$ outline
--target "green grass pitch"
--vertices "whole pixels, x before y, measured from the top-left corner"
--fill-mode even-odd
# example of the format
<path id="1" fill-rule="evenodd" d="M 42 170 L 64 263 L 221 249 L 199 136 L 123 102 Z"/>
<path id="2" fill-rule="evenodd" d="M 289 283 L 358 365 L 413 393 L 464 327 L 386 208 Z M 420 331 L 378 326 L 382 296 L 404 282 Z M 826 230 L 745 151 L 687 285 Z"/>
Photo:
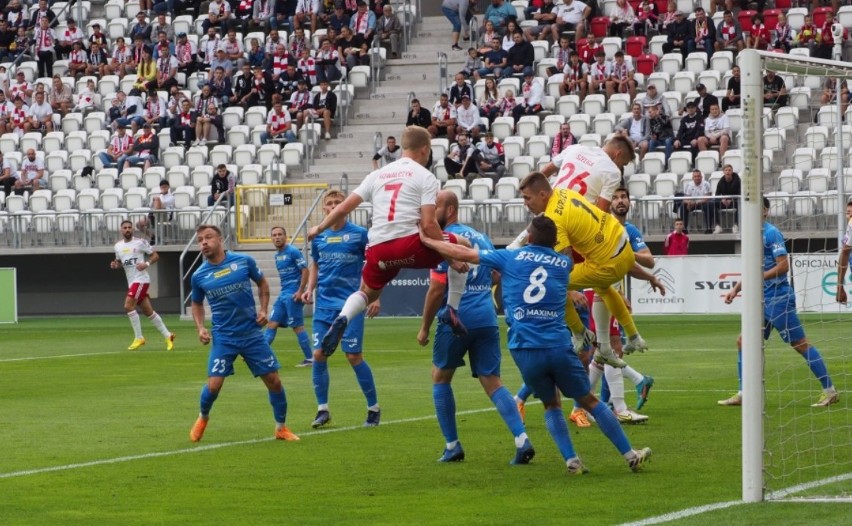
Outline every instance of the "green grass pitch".
<path id="1" fill-rule="evenodd" d="M 468 458 L 462 464 L 436 464 L 444 445 L 431 404 L 430 351 L 416 345 L 417 319 L 380 319 L 367 322 L 365 356 L 373 369 L 383 413 L 380 428 L 362 429 L 366 404 L 343 354 L 330 358 L 332 425 L 320 433 L 309 428 L 316 409 L 310 370 L 293 367 L 302 358 L 290 329 L 281 329 L 275 344 L 289 403 L 288 424 L 303 439 L 295 444 L 274 441 L 271 412 L 263 385 L 240 363 L 215 404 L 203 442 L 191 444 L 187 434 L 197 414 L 199 391 L 205 380 L 207 349 L 198 342 L 192 323 L 165 318 L 177 337 L 175 351 L 169 353 L 148 320 L 141 321 L 149 343 L 138 352 L 125 351 L 133 336 L 125 317 L 26 319 L 17 325 L 0 327 L 0 523 L 8 525 L 191 524 L 616 524 L 740 498 L 740 410 L 715 406 L 717 400 L 736 391 L 735 342 L 739 327 L 738 317 L 642 317 L 638 324 L 653 350 L 628 359 L 635 368 L 657 379 L 645 409 L 650 423 L 625 429 L 635 447 L 651 446 L 655 455 L 645 471 L 634 475 L 598 429 L 571 430 L 575 446 L 591 472 L 583 477 L 569 476 L 545 428 L 540 403 L 528 406 L 526 427 L 538 454 L 529 466 L 509 466 L 515 446 L 497 413 L 467 369 L 458 370 L 453 386 L 457 401 L 459 433 Z M 840 503 L 765 503 L 736 507 L 678 520 L 674 524 L 843 524 L 849 519 L 852 506 Z M 767 371 L 775 364 L 789 365 L 789 372 L 772 373 L 770 390 L 789 373 L 797 392 L 771 394 L 770 404 L 796 399 L 789 411 L 807 413 L 820 392 L 816 380 L 801 382 L 808 372 L 803 360 L 774 336 L 767 350 Z M 813 341 L 836 339 L 821 348 L 844 397 L 852 365 L 840 349 L 849 324 L 805 324 Z M 842 402 L 830 412 L 814 412 L 806 425 L 820 430 L 816 443 L 849 444 L 849 415 Z M 845 461 L 803 472 L 788 485 L 847 473 L 850 452 Z M 502 378 L 512 392 L 519 388 L 519 374 L 505 351 Z M 831 494 L 852 494 L 852 482 L 847 480 L 828 490 Z M 635 395 L 628 381 L 628 405 L 635 406 Z M 824 454 L 844 455 L 834 447 Z M 815 453 L 800 462 L 809 466 Z"/>

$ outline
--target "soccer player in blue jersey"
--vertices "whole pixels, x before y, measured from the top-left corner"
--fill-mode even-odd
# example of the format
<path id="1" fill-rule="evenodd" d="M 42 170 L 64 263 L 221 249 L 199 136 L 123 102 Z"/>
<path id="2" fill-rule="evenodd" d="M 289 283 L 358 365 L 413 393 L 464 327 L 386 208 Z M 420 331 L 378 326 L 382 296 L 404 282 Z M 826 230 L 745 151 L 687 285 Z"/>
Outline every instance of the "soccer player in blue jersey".
<path id="1" fill-rule="evenodd" d="M 312 363 L 312 351 L 308 334 L 304 329 L 304 322 L 302 296 L 306 286 L 308 277 L 307 263 L 301 251 L 288 243 L 286 230 L 280 226 L 276 226 L 271 229 L 271 239 L 277 251 L 275 255 L 275 264 L 280 277 L 281 289 L 279 296 L 273 307 L 265 333 L 266 340 L 271 346 L 275 339 L 278 327 L 291 327 L 296 337 L 305 358 L 296 366 L 301 367 L 310 367 Z"/>
<path id="2" fill-rule="evenodd" d="M 774 327 L 784 342 L 790 344 L 806 361 L 811 371 L 821 384 L 823 391 L 818 401 L 811 407 L 826 407 L 839 401 L 839 395 L 832 382 L 823 359 L 818 350 L 809 343 L 797 314 L 795 293 L 788 280 L 789 260 L 783 236 L 775 226 L 765 221 L 763 227 L 763 268 L 764 290 L 764 339 L 768 339 Z M 717 401 L 720 406 L 740 406 L 742 402 L 742 338 L 740 334 L 737 341 L 738 351 L 738 373 L 740 390 L 730 398 Z M 725 302 L 731 304 L 740 292 L 742 285 L 739 281 L 725 297 Z M 764 221 L 768 214 L 770 205 L 768 199 L 763 197 Z"/>
<path id="3" fill-rule="evenodd" d="M 331 418 L 328 402 L 329 383 L 328 356 L 322 352 L 321 339 L 338 316 L 348 297 L 359 288 L 367 241 L 367 229 L 347 221 L 344 215 L 311 241 L 312 262 L 309 268 L 308 284 L 302 297 L 304 303 L 315 302 L 313 322 L 313 384 L 319 408 L 311 427 L 318 428 L 330 423 Z M 348 323 L 341 340 L 342 348 L 354 372 L 367 402 L 368 409 L 364 427 L 372 427 L 379 425 L 381 413 L 378 403 L 375 384 L 371 368 L 363 358 L 364 312 L 356 316 Z M 328 216 L 346 197 L 341 191 L 331 190 L 323 198 L 323 211 Z M 366 307 L 366 315 L 372 318 L 380 311 L 380 304 L 378 300 Z"/>
<path id="4" fill-rule="evenodd" d="M 448 258 L 495 269 L 501 273 L 503 303 L 509 328 L 509 349 L 525 381 L 544 404 L 546 426 L 564 459 L 569 473 L 580 474 L 588 472 L 574 450 L 562 409 L 560 392 L 566 396 L 579 400 L 582 406 L 593 415 L 602 431 L 624 457 L 633 471 L 638 471 L 651 455 L 649 447 L 634 451 L 614 414 L 591 393 L 587 374 L 573 349 L 570 332 L 565 325 L 564 318 L 570 273 L 573 265 L 570 258 L 553 251 L 557 241 L 557 229 L 555 223 L 545 215 L 534 218 L 529 228 L 529 246 L 515 249 L 491 250 L 477 250 L 421 237 L 423 243 Z"/>
<path id="5" fill-rule="evenodd" d="M 279 365 L 277 358 L 261 332 L 261 327 L 267 323 L 267 312 L 270 295 L 269 285 L 253 258 L 244 254 L 226 253 L 219 228 L 212 225 L 200 225 L 196 231 L 199 247 L 206 260 L 193 274 L 191 280 L 192 315 L 202 344 L 212 343 L 207 366 L 208 379 L 201 392 L 200 401 L 200 414 L 190 432 L 190 441 L 197 442 L 201 440 L 207 426 L 210 412 L 227 376 L 234 374 L 233 362 L 240 354 L 254 375 L 261 378 L 267 388 L 276 426 L 275 435 L 277 439 L 291 441 L 300 439 L 285 426 L 287 407 L 286 394 L 278 373 Z M 212 314 L 212 335 L 204 326 L 205 313 L 203 303 L 206 298 Z M 251 284 L 252 280 L 257 284 L 260 308 L 256 310 Z"/>
<path id="6" fill-rule="evenodd" d="M 491 294 L 492 272 L 487 268 L 472 267 L 469 271 L 465 290 L 461 299 L 459 314 L 468 334 L 462 337 L 455 337 L 450 326 L 439 320 L 433 346 L 433 398 L 438 422 L 445 439 L 446 447 L 438 462 L 451 462 L 464 460 L 465 453 L 458 438 L 455 400 L 451 384 L 456 369 L 464 364 L 464 356 L 467 354 L 473 376 L 478 378 L 483 388 L 514 437 L 516 452 L 511 464 L 528 464 L 535 453 L 526 433 L 524 425 L 511 393 L 502 383 L 500 376 L 501 357 L 499 328 Z M 452 192 L 444 190 L 438 193 L 436 201 L 436 218 L 442 230 L 466 239 L 479 250 L 494 250 L 491 241 L 483 234 L 468 226 L 458 223 L 458 197 Z M 425 299 L 422 322 L 417 338 L 421 346 L 427 345 L 433 318 L 446 301 L 448 264 L 443 263 L 431 273 L 430 286 Z"/>

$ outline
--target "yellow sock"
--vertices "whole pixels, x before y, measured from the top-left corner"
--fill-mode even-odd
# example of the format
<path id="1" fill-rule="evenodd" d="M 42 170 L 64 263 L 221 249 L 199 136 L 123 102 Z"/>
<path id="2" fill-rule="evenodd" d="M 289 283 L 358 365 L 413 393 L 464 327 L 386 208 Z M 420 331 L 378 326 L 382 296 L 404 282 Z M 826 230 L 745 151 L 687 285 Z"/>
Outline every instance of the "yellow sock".
<path id="1" fill-rule="evenodd" d="M 597 293 L 604 302 L 608 310 L 616 319 L 623 328 L 628 337 L 637 335 L 638 331 L 631 315 L 623 298 L 612 286 L 605 289 L 596 289 Z"/>
<path id="2" fill-rule="evenodd" d="M 566 303 L 565 321 L 574 335 L 584 334 L 585 328 L 577 312 L 573 302 L 569 296 Z"/>

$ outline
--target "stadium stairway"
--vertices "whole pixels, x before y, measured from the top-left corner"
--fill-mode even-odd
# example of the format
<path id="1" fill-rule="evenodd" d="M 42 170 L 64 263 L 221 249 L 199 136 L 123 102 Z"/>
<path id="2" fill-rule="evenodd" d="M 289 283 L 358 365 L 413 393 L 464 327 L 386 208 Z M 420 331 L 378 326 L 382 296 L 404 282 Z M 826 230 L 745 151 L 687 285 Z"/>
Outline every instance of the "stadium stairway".
<path id="1" fill-rule="evenodd" d="M 348 123 L 332 141 L 322 141 L 314 161 L 304 177 L 322 182 L 337 183 L 344 172 L 348 175 L 350 184 L 358 184 L 372 169 L 373 143 L 376 132 L 382 133 L 382 147 L 389 135 L 398 138 L 404 127 L 408 110 L 408 98 L 410 93 L 420 100 L 423 107 L 431 110 L 438 99 L 439 73 L 437 62 L 439 52 L 447 53 L 448 60 L 448 75 L 451 79 L 454 74 L 462 69 L 466 55 L 464 51 L 450 51 L 450 26 L 445 17 L 424 17 L 418 26 L 406 51 L 399 59 L 388 59 L 383 70 L 383 78 L 377 85 L 374 93 L 370 94 L 367 88 L 359 89 L 353 102 Z"/>

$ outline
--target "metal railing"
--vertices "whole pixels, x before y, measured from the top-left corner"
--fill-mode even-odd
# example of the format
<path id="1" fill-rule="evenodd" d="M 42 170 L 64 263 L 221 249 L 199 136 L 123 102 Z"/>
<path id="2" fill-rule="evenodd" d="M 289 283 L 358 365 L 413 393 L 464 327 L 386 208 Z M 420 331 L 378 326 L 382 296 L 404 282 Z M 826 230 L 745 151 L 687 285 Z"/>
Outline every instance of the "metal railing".
<path id="1" fill-rule="evenodd" d="M 382 69 L 381 44 L 380 36 L 375 35 L 372 41 L 370 51 L 370 73 L 369 94 L 373 94 L 380 80 L 379 75 L 380 77 Z"/>
<path id="2" fill-rule="evenodd" d="M 401 15 L 402 34 L 400 54 L 406 52 L 411 40 L 414 29 L 414 21 L 409 25 L 410 12 L 406 6 L 406 5 L 410 6 L 410 0 L 405 0 L 401 5 L 397 12 L 399 18 Z"/>
<path id="3" fill-rule="evenodd" d="M 373 147 L 374 155 L 378 153 L 378 151 L 382 148 L 383 138 L 381 131 L 375 131 L 373 138 Z"/>
<path id="4" fill-rule="evenodd" d="M 314 157 L 314 153 L 318 139 L 318 136 L 315 129 L 315 119 L 312 114 L 308 113 L 303 125 L 304 139 L 303 143 L 305 148 L 305 152 L 302 159 L 303 166 L 303 170 L 306 174 L 309 171 L 310 165 Z"/>
<path id="5" fill-rule="evenodd" d="M 352 100 L 351 99 L 348 84 L 349 86 L 348 77 L 348 72 L 344 69 L 341 75 L 339 86 L 340 90 L 340 99 L 338 104 L 342 110 L 340 124 L 341 129 L 348 124 L 348 116 Z"/>
<path id="6" fill-rule="evenodd" d="M 416 94 L 413 92 L 409 92 L 407 96 L 406 110 L 405 110 L 407 115 L 411 111 L 411 107 L 412 101 L 416 98 Z"/>
<path id="7" fill-rule="evenodd" d="M 437 52 L 438 66 L 438 94 L 446 93 L 448 86 L 448 59 L 446 53 L 442 52 Z"/>
<path id="8" fill-rule="evenodd" d="M 339 188 L 344 194 L 348 195 L 349 191 L 349 176 L 346 172 L 342 173 L 338 184 Z"/>
<path id="9" fill-rule="evenodd" d="M 469 27 L 470 47 L 477 47 L 479 39 L 479 28 L 478 21 L 475 15 L 473 15 L 469 23 Z"/>

